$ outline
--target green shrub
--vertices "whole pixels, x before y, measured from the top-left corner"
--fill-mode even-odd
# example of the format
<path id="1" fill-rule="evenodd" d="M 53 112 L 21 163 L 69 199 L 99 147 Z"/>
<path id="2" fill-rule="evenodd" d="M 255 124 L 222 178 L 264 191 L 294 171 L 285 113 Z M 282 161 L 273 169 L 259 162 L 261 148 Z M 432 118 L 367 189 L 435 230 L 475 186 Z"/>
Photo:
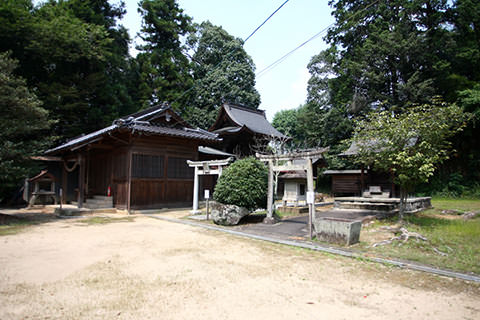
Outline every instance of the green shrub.
<path id="1" fill-rule="evenodd" d="M 228 167 L 219 178 L 215 188 L 213 196 L 214 200 L 224 204 L 231 204 L 247 208 L 251 210 L 258 208 L 265 208 L 267 201 L 268 177 L 268 170 L 264 164 L 254 158 L 246 158 L 237 161 Z"/>

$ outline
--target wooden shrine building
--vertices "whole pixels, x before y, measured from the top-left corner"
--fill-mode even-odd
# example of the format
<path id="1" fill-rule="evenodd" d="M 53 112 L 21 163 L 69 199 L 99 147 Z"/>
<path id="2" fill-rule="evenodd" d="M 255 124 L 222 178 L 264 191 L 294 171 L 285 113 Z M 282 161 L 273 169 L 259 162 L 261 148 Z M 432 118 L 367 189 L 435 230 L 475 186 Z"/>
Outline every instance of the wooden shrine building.
<path id="1" fill-rule="evenodd" d="M 216 121 L 209 129 L 210 132 L 218 134 L 222 141 L 217 148 L 221 149 L 222 151 L 242 157 L 245 156 L 255 155 L 259 150 L 255 150 L 255 145 L 260 143 L 267 144 L 271 140 L 286 140 L 290 138 L 281 133 L 272 126 L 266 118 L 265 111 L 252 109 L 247 107 L 228 103 L 224 103 L 220 109 Z"/>
<path id="2" fill-rule="evenodd" d="M 46 156 L 59 161 L 61 174 L 60 182 L 63 192 L 63 201 L 77 201 L 80 208 L 94 196 L 111 196 L 113 207 L 126 210 L 182 206 L 187 206 L 192 203 L 193 195 L 194 170 L 187 165 L 187 160 L 199 160 L 199 146 L 218 144 L 221 140 L 218 134 L 199 129 L 194 129 L 166 104 L 144 110 L 116 120 L 109 127 L 78 137 L 45 152 Z"/>
<path id="3" fill-rule="evenodd" d="M 345 196 L 370 197 L 370 190 L 375 190 L 383 197 L 399 197 L 399 187 L 394 184 L 392 174 L 375 170 L 371 168 L 360 167 L 359 168 L 344 170 L 327 170 L 323 172 L 323 174 L 331 177 L 332 183 L 331 191 L 334 196 Z M 359 148 L 357 144 L 353 142 L 352 143 L 347 150 L 339 155 L 346 157 L 354 157 L 359 153 Z"/>

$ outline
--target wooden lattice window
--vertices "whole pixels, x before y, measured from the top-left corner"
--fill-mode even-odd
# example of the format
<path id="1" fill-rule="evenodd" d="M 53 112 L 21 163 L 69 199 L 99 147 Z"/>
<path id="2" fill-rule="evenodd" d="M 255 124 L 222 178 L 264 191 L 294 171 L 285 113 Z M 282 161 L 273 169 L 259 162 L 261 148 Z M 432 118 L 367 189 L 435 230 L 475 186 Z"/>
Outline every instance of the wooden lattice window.
<path id="1" fill-rule="evenodd" d="M 141 154 L 133 154 L 132 163 L 132 177 L 137 178 L 162 178 L 164 175 L 164 157 L 162 156 Z"/>
<path id="2" fill-rule="evenodd" d="M 187 161 L 189 159 L 183 158 L 169 157 L 168 159 L 168 163 L 167 172 L 168 178 L 177 179 L 193 179 L 194 173 L 194 169 L 188 166 Z"/>

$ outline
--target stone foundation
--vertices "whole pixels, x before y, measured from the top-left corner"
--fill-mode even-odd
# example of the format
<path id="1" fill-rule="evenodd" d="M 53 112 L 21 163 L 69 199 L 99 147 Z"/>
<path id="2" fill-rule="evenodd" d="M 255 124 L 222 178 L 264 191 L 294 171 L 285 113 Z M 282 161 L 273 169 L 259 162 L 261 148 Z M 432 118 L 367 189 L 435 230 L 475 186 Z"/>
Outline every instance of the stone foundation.
<path id="1" fill-rule="evenodd" d="M 355 197 L 335 197 L 334 207 L 337 209 L 358 209 L 375 211 L 382 212 L 394 212 L 399 209 L 400 199 L 398 198 L 377 198 Z M 431 197 L 416 197 L 412 198 L 408 198 L 406 202 L 406 208 L 405 213 L 413 213 L 431 208 Z"/>

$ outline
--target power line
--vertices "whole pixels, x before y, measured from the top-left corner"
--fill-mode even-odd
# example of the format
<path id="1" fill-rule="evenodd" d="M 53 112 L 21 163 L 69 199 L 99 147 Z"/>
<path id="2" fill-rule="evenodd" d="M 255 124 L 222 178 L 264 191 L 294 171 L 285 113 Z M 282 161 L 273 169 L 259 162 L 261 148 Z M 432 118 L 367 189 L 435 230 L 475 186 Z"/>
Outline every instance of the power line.
<path id="1" fill-rule="evenodd" d="M 266 22 L 282 8 L 289 0 L 287 0 L 281 4 L 268 18 L 253 31 L 244 41 L 244 43 L 250 39 Z"/>
<path id="2" fill-rule="evenodd" d="M 328 29 L 334 25 L 335 25 L 335 21 L 310 38 L 299 45 L 281 57 L 257 73 L 256 76 L 258 78 L 262 76 L 266 73 L 274 68 L 281 63 L 296 51 L 308 43 L 317 38 L 323 33 L 324 33 L 329 30 Z M 350 20 L 354 18 L 359 14 L 380 1 L 381 0 L 376 0 L 362 9 L 362 10 L 358 11 L 351 16 L 350 18 L 345 20 L 346 21 Z"/>
<path id="3" fill-rule="evenodd" d="M 292 54 L 299 49 L 311 41 L 315 39 L 328 30 L 334 23 L 332 23 L 332 24 L 323 29 L 319 32 L 298 46 L 269 65 L 257 73 L 256 76 L 259 77 L 275 67 L 282 62 Z"/>
<path id="4" fill-rule="evenodd" d="M 254 35 L 265 23 L 283 7 L 289 0 L 286 0 L 264 21 L 242 42 L 244 43 Z M 235 48 L 225 55 L 223 59 L 214 66 L 205 76 L 207 76 L 217 70 L 221 64 L 236 51 L 240 48 L 238 47 L 236 48 Z M 197 83 L 194 83 L 190 88 L 186 90 L 171 102 L 172 103 L 176 102 L 186 94 L 192 90 L 197 86 Z"/>

